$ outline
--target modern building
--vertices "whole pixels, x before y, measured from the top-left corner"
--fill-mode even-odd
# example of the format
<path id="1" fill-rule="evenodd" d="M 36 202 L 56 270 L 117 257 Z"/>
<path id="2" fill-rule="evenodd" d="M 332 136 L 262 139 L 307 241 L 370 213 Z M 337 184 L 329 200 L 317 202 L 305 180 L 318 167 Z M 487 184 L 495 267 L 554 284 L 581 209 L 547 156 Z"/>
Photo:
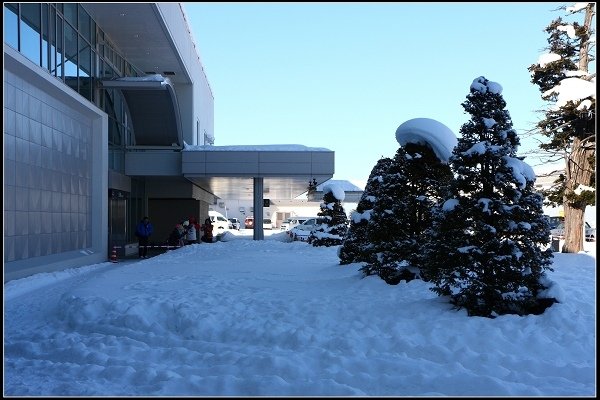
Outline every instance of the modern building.
<path id="1" fill-rule="evenodd" d="M 214 147 L 214 98 L 181 3 L 3 3 L 4 139 L 4 280 L 106 261 L 115 245 L 122 253 L 135 242 L 134 229 L 140 219 L 147 214 L 156 228 L 152 243 L 162 244 L 175 224 L 190 216 L 204 218 L 220 198 L 252 199 L 256 218 L 262 218 L 263 198 L 294 198 L 306 190 L 306 182 L 316 179 L 319 184 L 328 181 L 334 174 L 334 152 L 327 149 L 295 146 Z M 254 240 L 264 239 L 262 226 L 254 229 Z"/>

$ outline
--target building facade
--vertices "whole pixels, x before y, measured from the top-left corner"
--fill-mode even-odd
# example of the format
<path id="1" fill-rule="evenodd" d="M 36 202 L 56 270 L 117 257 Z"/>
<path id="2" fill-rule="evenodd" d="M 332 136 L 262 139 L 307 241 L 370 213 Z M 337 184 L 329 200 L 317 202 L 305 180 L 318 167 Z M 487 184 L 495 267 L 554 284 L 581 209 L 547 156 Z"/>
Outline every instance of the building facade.
<path id="1" fill-rule="evenodd" d="M 156 228 L 150 243 L 162 244 L 175 224 L 191 216 L 203 218 L 221 195 L 239 197 L 248 193 L 229 189 L 248 185 L 254 204 L 262 204 L 263 190 L 277 191 L 277 187 L 286 187 L 290 194 L 298 195 L 300 184 L 314 177 L 322 183 L 333 176 L 333 152 L 326 149 L 305 149 L 282 152 L 243 149 L 234 161 L 229 151 L 219 151 L 214 145 L 214 98 L 181 3 L 3 3 L 4 37 L 4 281 L 39 273 L 106 261 L 115 246 L 122 253 L 136 241 L 134 234 L 136 223 L 147 214 Z M 261 232 L 256 231 L 254 239 L 262 239 Z M 299 164 L 288 165 L 296 158 Z"/>

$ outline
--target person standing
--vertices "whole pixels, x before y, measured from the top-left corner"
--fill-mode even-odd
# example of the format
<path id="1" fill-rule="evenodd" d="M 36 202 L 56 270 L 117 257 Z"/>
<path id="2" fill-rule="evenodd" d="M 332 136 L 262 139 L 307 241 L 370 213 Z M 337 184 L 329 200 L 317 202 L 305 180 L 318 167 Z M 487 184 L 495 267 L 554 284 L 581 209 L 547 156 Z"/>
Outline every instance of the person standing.
<path id="1" fill-rule="evenodd" d="M 138 224 L 136 230 L 136 235 L 139 241 L 138 249 L 139 253 L 139 258 L 147 258 L 147 253 L 149 238 L 153 232 L 153 227 L 151 223 L 150 224 L 149 219 L 146 215 Z"/>
<path id="2" fill-rule="evenodd" d="M 196 231 L 196 238 L 197 238 L 196 242 L 198 242 L 201 230 L 201 225 L 197 218 L 195 217 L 191 217 L 190 220 L 190 224 L 191 222 L 194 226 Z"/>
<path id="3" fill-rule="evenodd" d="M 188 234 L 190 225 L 189 220 L 185 220 L 180 224 L 183 226 L 184 232 L 182 238 L 182 246 L 187 244 L 188 238 Z"/>
<path id="4" fill-rule="evenodd" d="M 213 227 L 210 218 L 206 218 L 205 222 L 202 226 L 201 228 L 204 233 L 201 239 L 202 242 L 211 243 L 213 242 Z"/>
<path id="5" fill-rule="evenodd" d="M 168 242 L 169 250 L 171 247 L 176 248 L 177 248 L 182 246 L 183 236 L 185 234 L 185 230 L 181 224 L 177 224 L 171 233 L 168 238 Z"/>
<path id="6" fill-rule="evenodd" d="M 197 234 L 195 221 L 192 219 L 190 219 L 190 223 L 188 227 L 187 234 L 186 239 L 187 237 L 187 241 L 186 243 L 187 245 L 196 243 L 197 241 Z"/>

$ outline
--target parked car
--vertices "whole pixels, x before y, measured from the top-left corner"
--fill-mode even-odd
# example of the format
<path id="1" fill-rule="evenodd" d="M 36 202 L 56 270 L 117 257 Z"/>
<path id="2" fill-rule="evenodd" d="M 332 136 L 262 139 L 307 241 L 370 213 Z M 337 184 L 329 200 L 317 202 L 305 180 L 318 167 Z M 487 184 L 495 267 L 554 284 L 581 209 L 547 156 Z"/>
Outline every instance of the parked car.
<path id="1" fill-rule="evenodd" d="M 550 232 L 553 239 L 564 239 L 564 222 L 560 222 L 553 230 L 552 228 Z M 588 222 L 585 222 L 585 241 L 595 241 L 596 228 L 592 228 Z"/>
<path id="2" fill-rule="evenodd" d="M 307 220 L 312 217 L 290 217 L 283 222 L 280 228 L 281 231 L 286 231 L 286 232 L 298 225 L 301 224 Z"/>
<path id="3" fill-rule="evenodd" d="M 316 217 L 314 218 L 310 218 L 306 220 L 302 223 L 289 230 L 288 233 L 293 240 L 304 241 L 308 242 L 308 237 L 310 236 L 310 232 L 315 228 L 318 222 Z"/>
<path id="4" fill-rule="evenodd" d="M 265 218 L 263 220 L 263 229 L 270 230 L 274 229 L 273 228 L 272 222 L 271 219 Z"/>
<path id="5" fill-rule="evenodd" d="M 550 229 L 552 229 L 556 228 L 559 224 L 564 222 L 564 217 L 560 216 L 547 216 L 549 224 Z"/>
<path id="6" fill-rule="evenodd" d="M 254 217 L 252 216 L 247 216 L 244 221 L 244 228 L 247 229 L 253 229 L 254 225 Z"/>
<path id="7" fill-rule="evenodd" d="M 229 218 L 230 224 L 230 229 L 240 230 L 241 224 L 239 220 L 240 219 L 234 218 Z"/>
<path id="8" fill-rule="evenodd" d="M 218 232 L 226 230 L 226 229 L 230 229 L 229 225 L 229 221 L 220 213 L 215 211 L 209 210 L 208 214 L 214 229 Z"/>

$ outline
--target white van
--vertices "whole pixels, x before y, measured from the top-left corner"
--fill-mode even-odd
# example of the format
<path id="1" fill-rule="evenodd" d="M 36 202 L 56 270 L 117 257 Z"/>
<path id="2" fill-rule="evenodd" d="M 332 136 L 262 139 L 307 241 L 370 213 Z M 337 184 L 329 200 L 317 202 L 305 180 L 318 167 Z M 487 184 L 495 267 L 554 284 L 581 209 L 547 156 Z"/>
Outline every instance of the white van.
<path id="1" fill-rule="evenodd" d="M 209 210 L 208 214 L 213 226 L 213 227 L 216 231 L 215 233 L 223 232 L 225 230 L 229 229 L 230 225 L 230 223 L 226 217 L 217 211 Z"/>
<path id="2" fill-rule="evenodd" d="M 314 217 L 291 217 L 286 220 L 286 221 L 282 223 L 280 230 L 284 231 L 288 231 L 297 226 L 303 223 L 307 220 L 311 218 L 316 218 Z"/>

